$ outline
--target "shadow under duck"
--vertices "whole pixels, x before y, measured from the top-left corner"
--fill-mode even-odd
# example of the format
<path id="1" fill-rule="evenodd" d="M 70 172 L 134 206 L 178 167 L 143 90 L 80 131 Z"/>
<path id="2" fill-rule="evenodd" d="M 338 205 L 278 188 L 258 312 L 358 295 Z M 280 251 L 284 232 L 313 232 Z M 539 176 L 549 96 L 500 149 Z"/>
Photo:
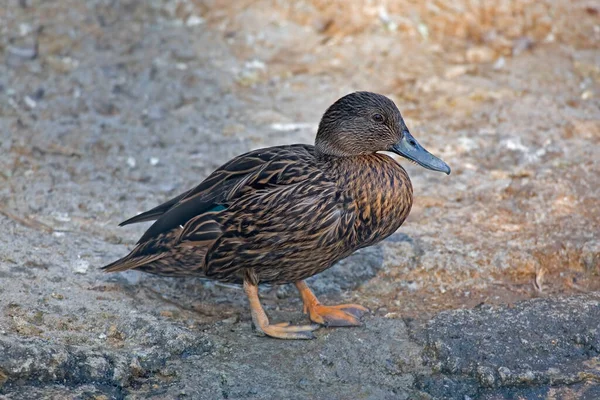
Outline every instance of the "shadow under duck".
<path id="1" fill-rule="evenodd" d="M 303 144 L 270 147 L 245 153 L 224 164 L 196 187 L 152 209 L 125 221 L 120 226 L 156 219 L 129 255 L 102 268 L 108 272 L 135 269 L 150 273 L 171 276 L 200 276 L 221 281 L 242 283 L 249 300 L 254 327 L 268 336 L 285 339 L 310 339 L 319 325 L 336 326 L 359 326 L 361 316 L 368 310 L 360 305 L 351 304 L 332 306 L 322 305 L 303 280 L 323 271 L 358 249 L 375 244 L 395 232 L 405 220 L 411 210 L 413 189 L 407 173 L 395 160 L 379 151 L 393 152 L 432 170 L 450 173 L 449 166 L 425 150 L 411 135 L 394 103 L 383 95 L 367 92 L 357 92 L 342 97 L 327 109 L 320 122 L 314 146 Z M 258 283 L 282 284 L 295 283 L 304 304 L 304 311 L 315 324 L 296 326 L 285 323 L 272 324 L 261 306 L 258 294 Z"/>

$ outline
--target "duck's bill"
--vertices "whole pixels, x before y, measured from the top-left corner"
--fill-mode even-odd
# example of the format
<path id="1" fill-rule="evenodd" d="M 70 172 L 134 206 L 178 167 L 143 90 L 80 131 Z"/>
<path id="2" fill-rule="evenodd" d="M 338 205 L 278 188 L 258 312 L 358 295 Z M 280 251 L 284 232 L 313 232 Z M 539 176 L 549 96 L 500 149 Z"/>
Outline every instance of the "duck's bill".
<path id="1" fill-rule="evenodd" d="M 451 171 L 450 167 L 445 162 L 431 154 L 416 141 L 408 131 L 404 131 L 403 139 L 392 147 L 393 152 L 415 162 L 423 167 L 428 169 L 445 173 L 449 175 Z"/>

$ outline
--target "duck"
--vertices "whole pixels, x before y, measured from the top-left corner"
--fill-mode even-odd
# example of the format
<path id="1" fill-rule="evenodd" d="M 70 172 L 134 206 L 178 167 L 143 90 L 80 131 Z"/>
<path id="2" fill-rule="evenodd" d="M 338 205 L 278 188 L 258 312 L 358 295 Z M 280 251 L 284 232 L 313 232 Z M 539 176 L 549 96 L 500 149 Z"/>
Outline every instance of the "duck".
<path id="1" fill-rule="evenodd" d="M 149 210 L 122 222 L 120 226 L 154 220 L 128 255 L 103 267 L 106 272 L 136 270 L 159 275 L 181 277 L 195 276 L 241 285 L 248 299 L 253 326 L 259 334 L 281 339 L 313 339 L 315 330 L 322 326 L 333 327 L 362 326 L 361 318 L 369 309 L 357 304 L 323 305 L 304 281 L 308 278 L 322 272 L 359 249 L 376 244 L 395 232 L 406 220 L 413 204 L 413 188 L 407 172 L 390 153 L 394 153 L 430 170 L 451 174 L 450 166 L 423 148 L 411 134 L 394 102 L 384 95 L 363 91 L 348 94 L 334 102 L 324 113 L 319 123 L 314 144 L 294 144 L 257 149 L 235 157 L 217 169 L 197 186 Z M 260 303 L 258 284 L 295 284 L 311 324 L 272 323 Z"/>

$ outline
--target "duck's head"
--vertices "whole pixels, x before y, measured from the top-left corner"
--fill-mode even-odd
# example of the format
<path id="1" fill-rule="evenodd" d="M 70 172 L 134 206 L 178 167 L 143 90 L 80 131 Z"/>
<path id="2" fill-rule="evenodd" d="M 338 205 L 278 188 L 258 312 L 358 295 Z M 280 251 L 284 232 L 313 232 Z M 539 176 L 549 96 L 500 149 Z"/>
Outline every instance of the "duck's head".
<path id="1" fill-rule="evenodd" d="M 368 154 L 383 151 L 393 152 L 417 163 L 425 168 L 450 174 L 450 168 L 447 164 L 424 149 L 411 135 L 395 103 L 383 95 L 369 92 L 355 92 L 341 98 L 328 108 L 320 122 L 316 138 L 315 145 L 317 152 L 322 154 L 341 157 Z"/>

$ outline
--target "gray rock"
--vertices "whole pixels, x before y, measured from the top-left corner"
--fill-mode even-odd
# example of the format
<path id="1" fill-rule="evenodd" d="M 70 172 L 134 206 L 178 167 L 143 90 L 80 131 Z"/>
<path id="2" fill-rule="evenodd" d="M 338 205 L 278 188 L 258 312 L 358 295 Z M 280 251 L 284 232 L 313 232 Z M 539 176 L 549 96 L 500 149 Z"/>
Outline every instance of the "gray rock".
<path id="1" fill-rule="evenodd" d="M 410 20 L 395 33 L 373 26 L 357 1 L 322 10 L 309 1 L 300 1 L 295 12 L 261 0 L 241 9 L 235 2 L 217 8 L 196 2 L 67 0 L 38 6 L 17 0 L 9 0 L 0 17 L 0 397 L 11 399 L 53 398 L 138 399 L 272 399 L 399 399 L 600 398 L 598 379 L 598 242 L 600 178 L 597 150 L 600 137 L 597 58 L 592 35 L 579 35 L 598 24 L 585 8 L 572 8 L 567 0 L 550 3 L 571 13 L 553 13 L 553 41 L 510 58 L 511 48 L 491 48 L 507 59 L 501 70 L 482 64 L 448 75 L 448 65 L 464 65 L 464 49 L 447 44 L 430 23 L 428 41 L 410 39 Z M 117 228 L 117 223 L 194 186 L 229 158 L 256 147 L 311 141 L 321 113 L 339 96 L 360 88 L 382 92 L 395 98 L 416 138 L 453 167 L 452 176 L 441 176 L 403 162 L 413 181 L 415 201 L 411 215 L 399 232 L 374 247 L 364 249 L 308 282 L 324 303 L 359 302 L 374 310 L 360 329 L 320 329 L 312 342 L 283 342 L 253 334 L 247 302 L 241 289 L 196 279 L 163 278 L 135 272 L 107 275 L 97 269 L 129 251 L 148 224 Z M 263 305 L 273 321 L 307 322 L 293 286 L 261 290 Z M 396 5 L 424 18 L 415 32 L 427 27 L 432 13 L 418 2 L 401 2 Z M 518 35 L 542 42 L 538 25 L 514 26 Z M 347 35 L 343 18 L 366 24 Z M 511 11 L 529 13 L 529 5 L 517 1 Z M 192 29 L 185 24 L 195 15 L 206 22 Z M 280 131 L 275 124 L 302 128 Z"/>
<path id="2" fill-rule="evenodd" d="M 600 350 L 600 296 L 595 294 L 571 298 L 541 299 L 520 303 L 512 307 L 485 307 L 474 310 L 461 310 L 444 312 L 433 318 L 420 334 L 424 334 L 424 354 L 426 363 L 437 373 L 423 379 L 420 387 L 435 396 L 447 396 L 446 386 L 457 387 L 457 398 L 461 392 L 471 396 L 489 392 L 489 388 L 496 389 L 496 393 L 518 393 L 522 387 L 537 386 L 541 392 L 547 392 L 553 386 L 581 384 L 585 386 L 600 376 L 596 363 Z"/>

